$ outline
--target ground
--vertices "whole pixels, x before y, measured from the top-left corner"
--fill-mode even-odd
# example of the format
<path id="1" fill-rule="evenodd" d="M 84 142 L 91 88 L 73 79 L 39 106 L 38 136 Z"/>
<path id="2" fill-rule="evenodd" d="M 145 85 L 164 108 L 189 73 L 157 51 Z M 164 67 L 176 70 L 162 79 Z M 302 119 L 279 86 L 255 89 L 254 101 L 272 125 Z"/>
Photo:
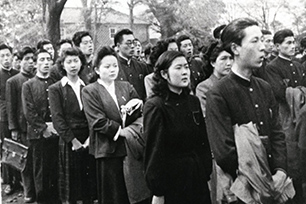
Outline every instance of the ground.
<path id="1" fill-rule="evenodd" d="M 10 203 L 15 204 L 22 204 L 24 203 L 23 198 L 24 197 L 22 189 L 20 189 L 16 190 L 13 194 L 9 195 L 5 195 L 4 192 L 5 187 L 7 186 L 2 184 L 1 187 L 1 194 L 2 204 Z M 32 204 L 36 204 L 36 202 L 35 202 Z"/>

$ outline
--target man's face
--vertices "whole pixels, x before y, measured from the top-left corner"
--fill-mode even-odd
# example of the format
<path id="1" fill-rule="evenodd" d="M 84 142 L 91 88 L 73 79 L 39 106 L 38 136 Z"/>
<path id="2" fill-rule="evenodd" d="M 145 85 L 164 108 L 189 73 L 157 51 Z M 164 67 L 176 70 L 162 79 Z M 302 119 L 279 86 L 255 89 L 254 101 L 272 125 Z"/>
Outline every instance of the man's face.
<path id="1" fill-rule="evenodd" d="M 33 53 L 29 53 L 25 55 L 22 59 L 20 63 L 21 69 L 23 71 L 28 73 L 32 73 L 34 66 L 34 55 Z"/>
<path id="2" fill-rule="evenodd" d="M 11 67 L 12 59 L 12 54 L 9 49 L 4 49 L 0 50 L 0 66 L 5 68 L 6 69 L 10 68 Z"/>
<path id="3" fill-rule="evenodd" d="M 36 64 L 37 68 L 37 72 L 43 75 L 47 75 L 49 72 L 51 66 L 53 62 L 52 61 L 51 55 L 49 53 L 43 52 L 41 53 L 39 53 L 37 57 L 37 61 Z"/>
<path id="4" fill-rule="evenodd" d="M 123 56 L 127 58 L 131 58 L 134 54 L 135 51 L 134 48 L 135 47 L 137 42 L 136 42 L 133 34 L 128 34 L 130 35 L 123 35 L 122 38 L 122 42 L 117 44 L 119 51 L 119 53 L 123 55 Z"/>
<path id="5" fill-rule="evenodd" d="M 61 44 L 59 49 L 58 52 L 59 56 L 61 56 L 63 52 L 67 50 L 67 49 L 72 47 L 73 46 L 69 43 L 65 43 Z"/>
<path id="6" fill-rule="evenodd" d="M 190 39 L 186 39 L 186 40 L 181 41 L 180 50 L 185 56 L 188 59 L 193 56 L 193 45 Z"/>
<path id="7" fill-rule="evenodd" d="M 43 44 L 43 49 L 47 51 L 51 54 L 53 60 L 54 58 L 54 56 L 55 52 L 52 44 L 45 44 L 44 46 Z"/>
<path id="8" fill-rule="evenodd" d="M 93 54 L 94 49 L 94 45 L 91 37 L 89 36 L 84 36 L 82 39 L 80 44 L 79 47 L 83 53 L 84 55 L 89 56 Z"/>
<path id="9" fill-rule="evenodd" d="M 234 53 L 242 66 L 248 68 L 257 68 L 261 67 L 264 57 L 264 46 L 262 33 L 259 27 L 255 25 L 251 26 L 244 29 L 245 37 L 244 37 L 241 42 L 241 46 L 237 45 L 237 49 Z"/>
<path id="10" fill-rule="evenodd" d="M 138 41 L 137 40 L 135 44 L 137 45 L 134 47 L 134 54 L 136 57 L 140 57 L 142 53 L 142 47 L 140 42 Z"/>
<path id="11" fill-rule="evenodd" d="M 296 48 L 295 40 L 293 36 L 289 36 L 288 38 L 287 36 L 281 44 L 277 43 L 276 45 L 279 52 L 279 55 L 284 57 L 289 58 L 295 55 L 295 46 Z"/>
<path id="12" fill-rule="evenodd" d="M 263 36 L 264 38 L 264 42 L 265 50 L 263 50 L 267 53 L 271 53 L 273 49 L 274 45 L 273 41 L 273 37 L 272 34 L 268 34 Z"/>

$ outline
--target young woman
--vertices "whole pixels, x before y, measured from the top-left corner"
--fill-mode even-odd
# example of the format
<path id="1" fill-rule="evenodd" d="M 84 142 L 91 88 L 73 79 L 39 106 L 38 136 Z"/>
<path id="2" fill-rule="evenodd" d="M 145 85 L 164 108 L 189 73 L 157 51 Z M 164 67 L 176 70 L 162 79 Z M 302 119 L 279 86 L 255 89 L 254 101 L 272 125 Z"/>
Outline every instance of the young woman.
<path id="1" fill-rule="evenodd" d="M 208 142 L 204 120 L 199 101 L 196 97 L 189 94 L 190 72 L 187 61 L 182 53 L 175 51 L 167 51 L 159 57 L 154 74 L 154 79 L 156 82 L 153 88 L 154 96 L 148 99 L 144 108 L 144 134 L 146 139 L 145 160 L 145 173 L 147 184 L 154 194 L 152 203 L 157 204 L 171 204 L 180 203 L 207 204 L 211 203 L 210 196 L 207 184 L 212 168 L 210 147 Z"/>
<path id="2" fill-rule="evenodd" d="M 88 150 L 89 138 L 89 129 L 85 114 L 84 115 L 83 104 L 81 98 L 81 91 L 85 85 L 78 75 L 86 62 L 83 54 L 76 48 L 69 48 L 62 54 L 60 68 L 64 76 L 60 81 L 49 87 L 49 97 L 53 124 L 60 137 L 59 144 L 59 175 L 60 197 L 62 203 L 75 203 L 81 199 L 84 203 L 92 203 L 93 199 L 95 199 L 96 188 L 95 183 L 95 164 L 93 156 L 89 154 Z"/>
<path id="3" fill-rule="evenodd" d="M 203 112 L 204 118 L 205 116 L 206 102 L 206 93 L 222 78 L 228 74 L 229 74 L 233 63 L 233 57 L 226 51 L 224 49 L 221 44 L 217 41 L 214 41 L 209 47 L 207 52 L 205 56 L 208 62 L 207 67 L 208 65 L 209 70 L 212 70 L 212 73 L 210 77 L 204 81 L 199 84 L 198 85 L 196 89 L 196 94 L 199 98 L 201 103 L 201 107 Z"/>
<path id="4" fill-rule="evenodd" d="M 123 161 L 128 153 L 125 144 L 124 132 L 130 124 L 128 123 L 123 124 L 122 114 L 122 106 L 127 104 L 132 99 L 139 98 L 138 95 L 132 85 L 124 81 L 115 81 L 118 75 L 119 68 L 115 51 L 108 47 L 102 47 L 97 53 L 94 60 L 94 69 L 98 77 L 97 81 L 85 87 L 82 91 L 82 96 L 84 103 L 84 108 L 90 129 L 90 144 L 89 149 L 96 159 L 98 184 L 98 199 L 100 204 L 129 204 L 129 199 L 127 191 L 128 186 L 125 181 L 123 169 Z M 139 115 L 135 115 L 135 119 L 139 117 Z M 135 121 L 129 118 L 129 121 Z"/>

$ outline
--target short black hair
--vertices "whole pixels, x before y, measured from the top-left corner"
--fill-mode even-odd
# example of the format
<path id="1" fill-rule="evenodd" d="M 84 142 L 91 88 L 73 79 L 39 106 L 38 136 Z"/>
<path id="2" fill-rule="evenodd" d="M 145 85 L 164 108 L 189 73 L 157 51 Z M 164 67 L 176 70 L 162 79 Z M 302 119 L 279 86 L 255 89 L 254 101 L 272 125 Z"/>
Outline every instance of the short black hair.
<path id="1" fill-rule="evenodd" d="M 21 61 L 24 57 L 26 55 L 30 53 L 32 53 L 34 55 L 35 54 L 35 50 L 31 47 L 30 46 L 26 46 L 22 48 L 19 53 L 20 55 L 20 59 Z"/>
<path id="2" fill-rule="evenodd" d="M 43 46 L 48 44 L 52 44 L 50 40 L 46 39 L 44 39 L 40 40 L 37 44 L 37 48 L 36 46 L 37 50 L 42 49 L 44 49 Z"/>
<path id="3" fill-rule="evenodd" d="M 213 30 L 213 35 L 215 39 L 220 39 L 221 35 L 221 34 L 223 30 L 226 26 L 226 24 L 222 24 L 224 25 L 221 25 L 217 27 Z"/>
<path id="4" fill-rule="evenodd" d="M 261 30 L 262 34 L 265 35 L 272 35 L 272 32 L 268 30 Z"/>
<path id="5" fill-rule="evenodd" d="M 300 46 L 302 49 L 306 49 L 306 36 L 302 38 L 300 42 Z"/>
<path id="6" fill-rule="evenodd" d="M 50 56 L 52 60 L 52 58 L 51 53 L 50 53 L 46 50 L 42 48 L 43 49 L 40 49 L 36 50 L 35 55 L 34 53 L 35 59 L 36 62 L 37 58 L 40 53 L 48 53 Z"/>
<path id="7" fill-rule="evenodd" d="M 6 44 L 2 43 L 1 45 L 0 43 L 0 50 L 8 49 L 12 54 L 12 49 L 13 51 L 12 47 L 11 47 Z"/>
<path id="8" fill-rule="evenodd" d="M 72 40 L 68 39 L 68 38 L 64 39 L 61 39 L 57 44 L 58 48 L 59 47 L 63 44 L 68 43 L 72 46 L 73 46 Z"/>
<path id="9" fill-rule="evenodd" d="M 292 31 L 293 30 L 287 29 L 284 29 L 277 31 L 274 36 L 273 39 L 274 44 L 280 43 L 279 44 L 283 43 L 283 41 L 284 41 L 286 37 L 294 37 L 294 35 Z"/>
<path id="10" fill-rule="evenodd" d="M 190 37 L 186 35 L 182 35 L 180 36 L 179 36 L 176 42 L 177 42 L 178 48 L 180 51 L 181 43 L 182 41 L 187 40 L 191 40 L 192 41 Z"/>
<path id="11" fill-rule="evenodd" d="M 82 40 L 82 38 L 87 36 L 91 37 L 92 40 L 92 37 L 88 31 L 79 31 L 75 33 L 72 38 L 73 44 L 78 47 L 79 47 Z"/>
<path id="12" fill-rule="evenodd" d="M 131 30 L 127 29 L 123 29 L 119 31 L 115 34 L 114 39 L 114 45 L 117 46 L 117 44 L 122 42 L 123 38 L 123 35 L 130 35 L 132 34 L 133 36 L 133 32 Z"/>
<path id="13" fill-rule="evenodd" d="M 248 18 L 238 18 L 229 23 L 223 30 L 221 34 L 221 40 L 223 44 L 225 50 L 233 56 L 234 55 L 232 49 L 231 50 L 232 43 L 234 43 L 240 46 L 243 38 L 245 37 L 245 31 L 244 31 L 247 27 L 254 26 L 258 26 L 258 24 L 255 20 Z"/>

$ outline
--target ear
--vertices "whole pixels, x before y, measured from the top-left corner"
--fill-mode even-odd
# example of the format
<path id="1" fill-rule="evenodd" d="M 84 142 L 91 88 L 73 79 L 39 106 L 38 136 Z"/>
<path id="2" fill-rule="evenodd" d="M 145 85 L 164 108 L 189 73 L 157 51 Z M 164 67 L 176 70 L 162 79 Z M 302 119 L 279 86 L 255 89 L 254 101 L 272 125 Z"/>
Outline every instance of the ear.
<path id="1" fill-rule="evenodd" d="M 217 62 L 210 62 L 211 66 L 215 68 L 215 63 Z"/>
<path id="2" fill-rule="evenodd" d="M 240 48 L 239 50 L 240 46 L 235 43 L 232 43 L 231 45 L 231 49 L 234 54 L 235 55 L 239 55 L 239 54 Z"/>
<path id="3" fill-rule="evenodd" d="M 94 71 L 97 72 L 95 73 L 99 75 L 99 69 L 96 67 L 94 67 Z"/>
<path id="4" fill-rule="evenodd" d="M 278 51 L 279 51 L 280 47 L 280 43 L 276 43 L 275 46 Z"/>
<path id="5" fill-rule="evenodd" d="M 162 78 L 164 78 L 166 81 L 168 79 L 168 75 L 167 71 L 163 70 L 160 71 Z"/>

